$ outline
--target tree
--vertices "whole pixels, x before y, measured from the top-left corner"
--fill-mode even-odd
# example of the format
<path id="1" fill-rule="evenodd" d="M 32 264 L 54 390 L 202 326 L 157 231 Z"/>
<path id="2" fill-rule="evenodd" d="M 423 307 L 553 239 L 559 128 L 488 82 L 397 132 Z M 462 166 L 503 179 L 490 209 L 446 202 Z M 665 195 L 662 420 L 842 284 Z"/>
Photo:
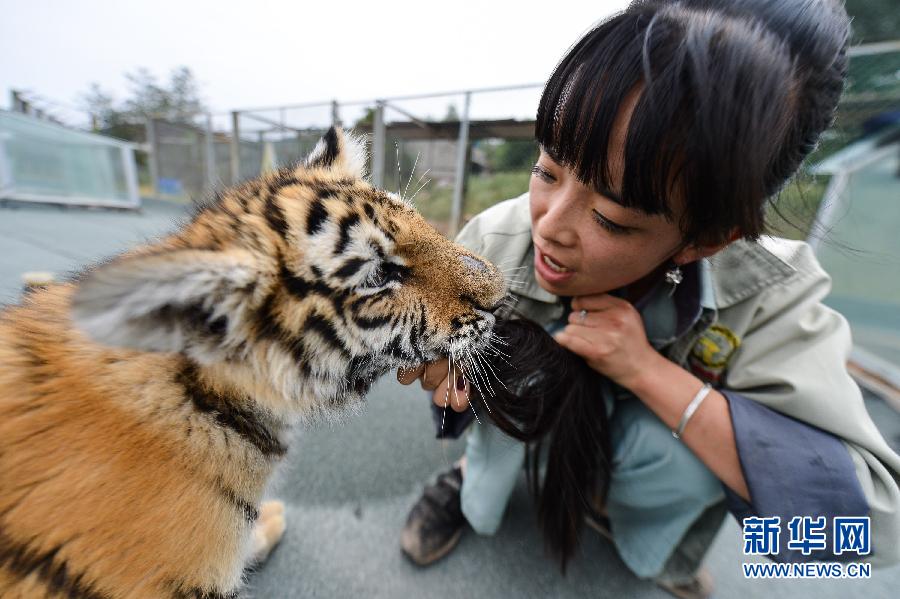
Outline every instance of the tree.
<path id="1" fill-rule="evenodd" d="M 488 155 L 492 169 L 499 172 L 528 170 L 532 167 L 537 158 L 539 151 L 537 144 L 532 140 L 506 140 L 492 147 Z"/>
<path id="2" fill-rule="evenodd" d="M 460 120 L 460 118 L 455 104 L 448 104 L 446 113 L 443 119 L 444 122 L 456 122 Z"/>
<path id="3" fill-rule="evenodd" d="M 141 123 L 148 117 L 162 117 L 172 121 L 190 123 L 192 119 L 206 110 L 199 94 L 199 86 L 191 70 L 182 65 L 171 72 L 168 84 L 160 84 L 155 75 L 146 68 L 142 67 L 124 75 L 130 84 L 129 97 L 120 103 L 116 103 L 112 95 L 106 92 L 96 83 L 92 83 L 87 93 L 83 95 L 82 99 L 94 122 L 94 128 L 125 139 L 135 139 L 134 125 Z"/>

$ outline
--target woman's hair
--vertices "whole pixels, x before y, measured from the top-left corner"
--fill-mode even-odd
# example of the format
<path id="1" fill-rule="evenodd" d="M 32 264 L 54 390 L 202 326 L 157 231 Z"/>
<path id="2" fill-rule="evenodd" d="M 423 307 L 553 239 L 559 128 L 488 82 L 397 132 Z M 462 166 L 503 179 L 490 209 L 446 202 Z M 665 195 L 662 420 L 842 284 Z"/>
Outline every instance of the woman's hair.
<path id="1" fill-rule="evenodd" d="M 748 239 L 755 239 L 764 231 L 765 200 L 778 192 L 814 148 L 822 131 L 831 124 L 846 74 L 849 21 L 839 0 L 637 0 L 622 12 L 600 23 L 570 49 L 547 82 L 539 105 L 535 133 L 537 141 L 553 159 L 573 169 L 581 181 L 602 193 L 615 188 L 610 175 L 609 137 L 624 100 L 632 92 L 640 94 L 627 128 L 620 202 L 627 207 L 672 218 L 675 203 L 682 199 L 686 209 L 680 224 L 686 242 L 723 243 L 735 227 Z"/>
<path id="2" fill-rule="evenodd" d="M 495 354 L 487 359 L 494 374 L 484 373 L 480 391 L 475 386 L 470 400 L 479 413 L 488 416 L 498 428 L 511 437 L 529 444 L 528 459 L 529 485 L 536 498 L 538 519 L 548 549 L 559 558 L 562 571 L 578 544 L 585 516 L 592 508 L 592 499 L 605 502 L 609 479 L 611 450 L 602 388 L 609 383 L 585 363 L 583 359 L 561 346 L 537 324 L 527 319 L 499 319 L 494 331 L 511 350 L 508 355 Z M 544 476 L 539 476 L 542 463 L 546 466 Z"/>

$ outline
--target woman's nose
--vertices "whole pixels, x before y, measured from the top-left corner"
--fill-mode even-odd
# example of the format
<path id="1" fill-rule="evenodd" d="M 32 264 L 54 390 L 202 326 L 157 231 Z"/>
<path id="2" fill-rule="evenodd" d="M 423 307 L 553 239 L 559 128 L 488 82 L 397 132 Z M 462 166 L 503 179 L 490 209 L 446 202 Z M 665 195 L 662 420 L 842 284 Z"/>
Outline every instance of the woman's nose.
<path id="1" fill-rule="evenodd" d="M 539 216 L 538 221 L 535 225 L 537 235 L 546 241 L 562 246 L 571 246 L 575 244 L 576 235 L 573 227 L 571 205 L 566 198 L 560 198 L 550 201 L 543 215 Z"/>

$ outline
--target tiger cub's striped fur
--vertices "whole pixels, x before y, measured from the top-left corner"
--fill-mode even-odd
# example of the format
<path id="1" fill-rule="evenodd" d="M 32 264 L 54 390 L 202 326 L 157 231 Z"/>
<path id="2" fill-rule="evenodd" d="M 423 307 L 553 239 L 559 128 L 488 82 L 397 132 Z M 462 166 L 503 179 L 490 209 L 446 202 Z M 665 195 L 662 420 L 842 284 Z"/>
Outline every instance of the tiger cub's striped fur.
<path id="1" fill-rule="evenodd" d="M 306 162 L 227 190 L 173 234 L 85 271 L 72 281 L 32 292 L 0 313 L 0 595 L 4 597 L 225 597 L 237 594 L 247 562 L 267 554 L 285 526 L 278 504 L 260 505 L 266 481 L 287 449 L 285 432 L 301 417 L 343 411 L 358 404 L 374 380 L 392 367 L 411 366 L 449 353 L 470 355 L 486 345 L 494 322 L 492 311 L 506 294 L 503 279 L 496 267 L 442 237 L 400 198 L 373 188 L 361 178 L 364 153 L 358 141 L 333 128 Z"/>

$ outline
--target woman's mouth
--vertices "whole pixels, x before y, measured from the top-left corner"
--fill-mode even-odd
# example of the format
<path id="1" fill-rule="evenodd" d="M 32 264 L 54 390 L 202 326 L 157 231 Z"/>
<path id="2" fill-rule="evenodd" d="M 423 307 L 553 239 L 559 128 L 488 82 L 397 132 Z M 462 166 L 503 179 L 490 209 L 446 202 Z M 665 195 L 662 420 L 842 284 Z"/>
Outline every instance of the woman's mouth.
<path id="1" fill-rule="evenodd" d="M 535 269 L 542 278 L 551 283 L 560 283 L 570 278 L 575 273 L 572 269 L 560 263 L 551 257 L 543 253 L 537 245 L 535 245 Z"/>
<path id="2" fill-rule="evenodd" d="M 543 257 L 544 263 L 546 264 L 557 273 L 570 272 L 570 269 L 560 265 L 553 261 L 550 257 L 545 254 Z"/>

